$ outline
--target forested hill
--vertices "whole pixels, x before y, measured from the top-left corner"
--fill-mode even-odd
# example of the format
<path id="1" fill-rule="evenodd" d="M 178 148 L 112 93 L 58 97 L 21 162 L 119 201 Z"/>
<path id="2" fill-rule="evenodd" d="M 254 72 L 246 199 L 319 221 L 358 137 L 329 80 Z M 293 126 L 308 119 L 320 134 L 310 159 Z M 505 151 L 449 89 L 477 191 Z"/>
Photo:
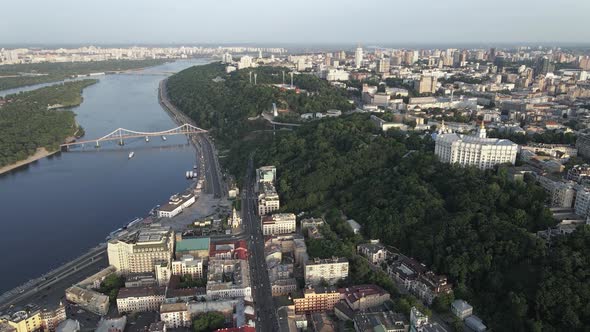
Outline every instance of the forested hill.
<path id="1" fill-rule="evenodd" d="M 255 122 L 247 121 L 247 117 L 256 117 L 264 111 L 271 111 L 273 102 L 280 108 L 290 110 L 290 116 L 299 119 L 299 114 L 310 112 L 324 112 L 330 109 L 338 109 L 344 112 L 353 108 L 346 96 L 346 90 L 333 87 L 327 82 L 308 74 L 293 75 L 295 85 L 306 91 L 301 93 L 291 90 L 280 89 L 271 85 L 282 83 L 282 72 L 289 70 L 278 67 L 260 67 L 253 69 L 245 69 L 229 74 L 225 74 L 225 66 L 219 63 L 213 63 L 206 65 L 192 67 L 170 77 L 167 84 L 168 92 L 173 103 L 193 118 L 200 127 L 212 130 L 217 137 L 221 139 L 232 140 L 245 134 L 252 129 Z M 249 72 L 257 73 L 257 85 L 250 84 Z"/>
<path id="2" fill-rule="evenodd" d="M 590 323 L 590 232 L 588 226 L 549 245 L 535 236 L 534 232 L 555 224 L 544 204 L 546 196 L 543 190 L 531 181 L 513 182 L 502 172 L 456 167 L 438 162 L 433 152 L 434 143 L 430 137 L 415 133 L 408 136 L 396 131 L 383 134 L 370 122 L 367 115 L 353 115 L 307 123 L 293 131 L 253 132 L 246 118 L 257 114 L 276 98 L 275 91 L 254 87 L 246 82 L 239 85 L 244 91 L 232 87 L 227 81 L 215 89 L 211 82 L 223 68 L 216 64 L 188 70 L 170 78 L 169 92 L 174 101 L 200 125 L 211 128 L 214 135 L 224 140 L 223 148 L 229 149 L 223 162 L 237 178 L 243 174 L 249 154 L 255 150 L 256 166 L 267 164 L 277 166 L 277 185 L 284 211 L 317 215 L 337 209 L 362 224 L 365 238 L 376 238 L 423 262 L 439 274 L 446 274 L 454 285 L 455 297 L 465 299 L 474 305 L 478 313 L 494 331 L 583 331 Z"/>
<path id="3" fill-rule="evenodd" d="M 0 167 L 25 159 L 34 153 L 39 148 L 45 148 L 50 151 L 58 149 L 60 144 L 68 137 L 74 135 L 78 129 L 75 120 L 75 115 L 72 111 L 51 109 L 53 107 L 70 107 L 78 105 L 82 102 L 81 92 L 84 88 L 97 82 L 96 80 L 81 80 L 52 86 L 18 94 L 7 96 L 2 100 L 6 103 L 0 107 Z"/>

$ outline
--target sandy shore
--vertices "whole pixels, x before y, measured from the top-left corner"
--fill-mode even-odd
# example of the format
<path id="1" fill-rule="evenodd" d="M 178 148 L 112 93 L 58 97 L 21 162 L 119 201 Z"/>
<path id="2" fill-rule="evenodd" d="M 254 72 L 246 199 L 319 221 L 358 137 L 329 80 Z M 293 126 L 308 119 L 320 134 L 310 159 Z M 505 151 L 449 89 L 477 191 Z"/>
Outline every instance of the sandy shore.
<path id="1" fill-rule="evenodd" d="M 54 151 L 50 152 L 48 151 L 44 148 L 38 148 L 34 155 L 31 156 L 26 159 L 22 160 L 10 165 L 5 166 L 0 168 L 0 174 L 2 174 L 11 170 L 38 160 L 54 154 L 58 152 L 59 151 Z"/>

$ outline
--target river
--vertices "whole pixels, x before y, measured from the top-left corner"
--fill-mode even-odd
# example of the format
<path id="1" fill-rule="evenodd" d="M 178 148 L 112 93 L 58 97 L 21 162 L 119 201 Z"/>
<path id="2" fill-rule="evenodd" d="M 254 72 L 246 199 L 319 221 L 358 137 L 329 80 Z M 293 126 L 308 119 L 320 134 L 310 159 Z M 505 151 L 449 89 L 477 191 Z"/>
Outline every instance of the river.
<path id="1" fill-rule="evenodd" d="M 149 143 L 142 139 L 127 143 L 123 147 L 113 144 L 100 149 L 89 147 L 83 150 L 61 153 L 0 176 L 0 223 L 2 238 L 0 242 L 0 256 L 4 273 L 0 273 L 0 294 L 5 291 L 45 273 L 104 241 L 109 232 L 123 226 L 136 217 L 145 216 L 152 207 L 165 201 L 173 194 L 187 188 L 188 183 L 184 175 L 195 163 L 195 153 L 184 136 L 169 136 L 166 141 L 158 137 L 152 137 Z M 172 62 L 143 70 L 138 73 L 98 76 L 99 82 L 85 89 L 83 93 L 84 102 L 73 110 L 77 115 L 77 122 L 84 127 L 86 134 L 83 139 L 98 138 L 120 127 L 140 131 L 158 131 L 177 127 L 160 106 L 157 99 L 158 83 L 166 77 L 165 72 L 178 71 L 193 65 L 206 64 L 208 59 L 194 59 Z M 134 158 L 128 159 L 130 151 L 134 151 Z"/>

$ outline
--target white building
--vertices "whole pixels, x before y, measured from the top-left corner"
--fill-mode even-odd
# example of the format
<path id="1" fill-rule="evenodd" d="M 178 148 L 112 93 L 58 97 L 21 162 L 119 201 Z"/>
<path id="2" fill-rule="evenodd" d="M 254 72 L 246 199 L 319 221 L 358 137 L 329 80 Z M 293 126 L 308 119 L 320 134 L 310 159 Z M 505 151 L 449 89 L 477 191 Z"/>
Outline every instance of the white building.
<path id="1" fill-rule="evenodd" d="M 509 140 L 493 138 L 487 138 L 485 129 L 482 124 L 477 136 L 470 136 L 451 133 L 445 133 L 444 124 L 436 138 L 435 153 L 441 162 L 461 165 L 462 166 L 475 166 L 481 169 L 487 169 L 492 168 L 496 165 L 505 163 L 514 164 L 518 150 L 518 145 Z"/>
<path id="2" fill-rule="evenodd" d="M 360 46 L 356 48 L 355 55 L 355 66 L 357 69 L 361 67 L 363 59 L 363 50 Z"/>
<path id="3" fill-rule="evenodd" d="M 183 276 L 187 274 L 194 278 L 199 278 L 197 279 L 203 278 L 203 259 L 195 259 L 192 255 L 183 255 L 179 261 L 173 261 L 171 264 L 171 270 L 173 275 L 178 275 Z"/>
<path id="4" fill-rule="evenodd" d="M 160 318 L 162 322 L 164 322 L 167 328 L 173 328 L 190 327 L 192 322 L 191 321 L 191 314 L 188 307 L 187 303 L 163 303 L 160 307 Z"/>
<path id="5" fill-rule="evenodd" d="M 227 52 L 223 54 L 222 59 L 222 63 L 227 64 L 229 64 L 233 62 L 232 55 L 229 53 Z"/>
<path id="6" fill-rule="evenodd" d="M 160 309 L 160 305 L 165 301 L 165 288 L 161 287 L 136 287 L 134 288 L 121 288 L 117 296 L 117 308 L 119 313 L 156 311 Z"/>
<path id="7" fill-rule="evenodd" d="M 294 233 L 296 229 L 296 218 L 295 214 L 291 213 L 282 213 L 278 214 L 273 214 L 269 216 L 266 216 L 261 219 L 263 232 L 263 235 L 274 235 L 283 234 Z"/>
<path id="8" fill-rule="evenodd" d="M 577 215 L 584 217 L 590 216 L 590 187 L 583 185 L 576 185 L 575 187 L 576 191 L 576 195 L 574 208 Z"/>
<path id="9" fill-rule="evenodd" d="M 166 217 L 171 218 L 177 215 L 182 212 L 182 210 L 188 207 L 193 204 L 196 200 L 195 195 L 189 192 L 186 192 L 182 194 L 176 194 L 170 197 L 169 203 L 162 206 L 157 210 L 158 217 L 162 218 Z"/>
<path id="10" fill-rule="evenodd" d="M 451 305 L 451 309 L 452 313 L 460 319 L 462 320 L 473 314 L 473 307 L 463 300 L 454 300 Z"/>
<path id="11" fill-rule="evenodd" d="M 173 252 L 174 244 L 174 235 L 169 229 L 158 225 L 154 225 L 150 227 L 142 229 L 123 238 L 115 239 L 108 241 L 107 250 L 109 264 L 115 267 L 121 274 L 153 272 L 156 264 L 169 262 Z"/>
<path id="12" fill-rule="evenodd" d="M 333 285 L 340 280 L 348 277 L 349 268 L 349 264 L 346 258 L 332 257 L 334 258 L 308 260 L 305 264 L 304 276 L 306 284 L 317 285 L 324 281 L 331 285 Z"/>

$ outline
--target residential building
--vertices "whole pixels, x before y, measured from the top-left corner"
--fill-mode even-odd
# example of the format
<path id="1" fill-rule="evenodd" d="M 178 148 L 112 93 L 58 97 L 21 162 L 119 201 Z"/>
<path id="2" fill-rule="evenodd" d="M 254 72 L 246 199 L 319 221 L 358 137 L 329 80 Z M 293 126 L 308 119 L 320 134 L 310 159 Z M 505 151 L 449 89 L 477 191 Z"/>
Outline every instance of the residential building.
<path id="1" fill-rule="evenodd" d="M 323 218 L 305 218 L 307 219 L 302 219 L 300 222 L 302 232 L 303 231 L 312 226 L 320 227 L 321 226 L 325 224 L 325 222 Z"/>
<path id="2" fill-rule="evenodd" d="M 355 331 L 367 332 L 371 331 L 402 332 L 407 332 L 409 328 L 409 323 L 403 314 L 387 311 L 379 311 L 375 312 L 362 312 L 356 313 L 353 320 L 355 329 Z"/>
<path id="3" fill-rule="evenodd" d="M 474 166 L 483 169 L 487 169 L 492 168 L 496 165 L 505 163 L 514 164 L 516 160 L 516 156 L 518 149 L 518 145 L 507 139 L 487 138 L 485 129 L 482 124 L 477 136 L 470 136 L 452 133 L 441 133 L 436 136 L 435 145 L 435 153 L 441 162 L 455 164 L 462 166 Z"/>
<path id="4" fill-rule="evenodd" d="M 119 313 L 138 312 L 155 311 L 159 310 L 160 306 L 165 300 L 165 287 L 142 287 L 140 288 L 121 288 L 117 296 L 117 308 Z"/>
<path id="5" fill-rule="evenodd" d="M 578 150 L 578 154 L 586 158 L 590 158 L 590 133 L 579 133 L 577 136 L 576 143 L 576 147 Z"/>
<path id="6" fill-rule="evenodd" d="M 384 261 L 387 257 L 388 252 L 386 248 L 383 244 L 379 243 L 379 240 L 372 240 L 368 243 L 364 243 L 357 246 L 358 253 L 362 255 L 368 259 L 372 264 L 379 264 Z"/>
<path id="7" fill-rule="evenodd" d="M 348 277 L 349 269 L 349 264 L 346 258 L 332 257 L 334 258 L 322 259 L 316 258 L 312 260 L 308 260 L 305 264 L 304 277 L 305 275 L 305 284 L 318 285 L 323 281 L 327 282 L 328 284 L 333 285 L 340 280 Z"/>
<path id="8" fill-rule="evenodd" d="M 258 168 L 256 171 L 256 183 L 266 182 L 267 183 L 274 183 L 276 180 L 276 167 L 274 166 L 265 166 Z"/>
<path id="9" fill-rule="evenodd" d="M 208 269 L 206 292 L 207 297 L 212 299 L 227 298 L 231 298 L 251 296 L 250 273 L 249 275 L 248 263 L 246 260 L 232 259 L 210 259 Z"/>
<path id="10" fill-rule="evenodd" d="M 192 322 L 191 321 L 191 314 L 187 303 L 163 303 L 160 307 L 160 318 L 162 322 L 164 322 L 167 328 L 171 328 L 190 327 Z"/>
<path id="11" fill-rule="evenodd" d="M 473 314 L 473 307 L 466 302 L 467 301 L 457 299 L 457 300 L 453 301 L 451 305 L 451 310 L 454 315 L 460 319 L 463 320 L 469 316 Z"/>
<path id="12" fill-rule="evenodd" d="M 42 324 L 43 330 L 51 332 L 56 331 L 58 325 L 67 319 L 66 314 L 66 310 L 64 305 L 61 301 L 58 305 L 51 308 L 46 307 L 41 310 L 41 314 Z"/>
<path id="13" fill-rule="evenodd" d="M 485 324 L 483 324 L 482 320 L 478 317 L 474 315 L 471 315 L 465 319 L 465 326 L 466 326 L 470 329 L 475 332 L 483 332 L 487 330 L 487 328 Z"/>
<path id="14" fill-rule="evenodd" d="M 294 233 L 296 229 L 296 218 L 295 214 L 291 213 L 280 213 L 262 217 L 261 221 L 262 223 L 263 235 L 276 235 L 283 234 Z"/>
<path id="15" fill-rule="evenodd" d="M 429 93 L 431 94 L 436 92 L 437 88 L 437 78 L 433 76 L 427 75 L 422 75 L 419 80 L 415 82 L 414 87 L 414 88 L 418 94 L 422 94 Z"/>
<path id="16" fill-rule="evenodd" d="M 37 307 L 33 307 L 22 310 L 11 312 L 4 316 L 0 316 L 0 327 L 5 326 L 9 331 L 11 328 L 16 330 L 16 332 L 31 332 L 36 331 L 41 329 L 43 325 L 41 314 L 41 310 Z"/>
<path id="17" fill-rule="evenodd" d="M 361 311 L 366 311 L 367 309 L 381 305 L 386 301 L 390 299 L 390 294 L 380 287 L 375 285 L 356 285 L 350 287 L 339 289 L 341 296 L 352 310 Z"/>
<path id="18" fill-rule="evenodd" d="M 335 305 L 340 299 L 340 293 L 335 288 L 327 287 L 317 287 L 313 288 L 306 288 L 303 292 L 303 297 L 293 299 L 295 314 L 329 311 L 327 310 L 333 310 Z"/>
<path id="19" fill-rule="evenodd" d="M 142 229 L 125 237 L 111 240 L 108 242 L 107 251 L 109 264 L 115 267 L 121 274 L 153 272 L 155 264 L 164 263 L 168 262 L 172 256 L 174 245 L 174 236 L 172 231 L 168 228 L 157 225 L 151 227 Z"/>
<path id="20" fill-rule="evenodd" d="M 280 202 L 279 197 L 273 184 L 266 182 L 260 182 L 258 186 L 262 187 L 258 196 L 257 204 L 259 216 L 263 216 L 269 213 L 279 210 L 280 206 Z"/>
<path id="21" fill-rule="evenodd" d="M 389 73 L 390 69 L 390 59 L 388 58 L 382 58 L 378 60 L 377 65 L 377 72 L 380 73 Z"/>
<path id="22" fill-rule="evenodd" d="M 575 186 L 576 194 L 574 209 L 576 214 L 583 217 L 588 217 L 590 214 L 590 186 L 586 185 L 579 184 Z"/>
<path id="23" fill-rule="evenodd" d="M 199 279 L 203 278 L 203 259 L 196 259 L 191 255 L 185 254 L 187 255 L 183 255 L 179 261 L 172 261 L 171 265 L 172 275 L 180 275 L 178 276 L 190 275 L 192 278 Z"/>
<path id="24" fill-rule="evenodd" d="M 86 310 L 94 313 L 98 315 L 105 315 L 108 313 L 109 305 L 109 297 L 105 295 L 92 290 L 88 290 L 78 286 L 74 285 L 66 290 L 66 299 L 70 302 L 74 303 Z"/>
<path id="25" fill-rule="evenodd" d="M 363 49 L 359 46 L 358 46 L 355 51 L 355 59 L 354 57 L 355 66 L 357 69 L 361 67 L 362 66 L 363 58 Z"/>
<path id="26" fill-rule="evenodd" d="M 124 332 L 127 320 L 127 316 L 123 316 L 119 318 L 113 318 L 109 319 L 101 318 L 95 331 L 96 332 Z"/>

